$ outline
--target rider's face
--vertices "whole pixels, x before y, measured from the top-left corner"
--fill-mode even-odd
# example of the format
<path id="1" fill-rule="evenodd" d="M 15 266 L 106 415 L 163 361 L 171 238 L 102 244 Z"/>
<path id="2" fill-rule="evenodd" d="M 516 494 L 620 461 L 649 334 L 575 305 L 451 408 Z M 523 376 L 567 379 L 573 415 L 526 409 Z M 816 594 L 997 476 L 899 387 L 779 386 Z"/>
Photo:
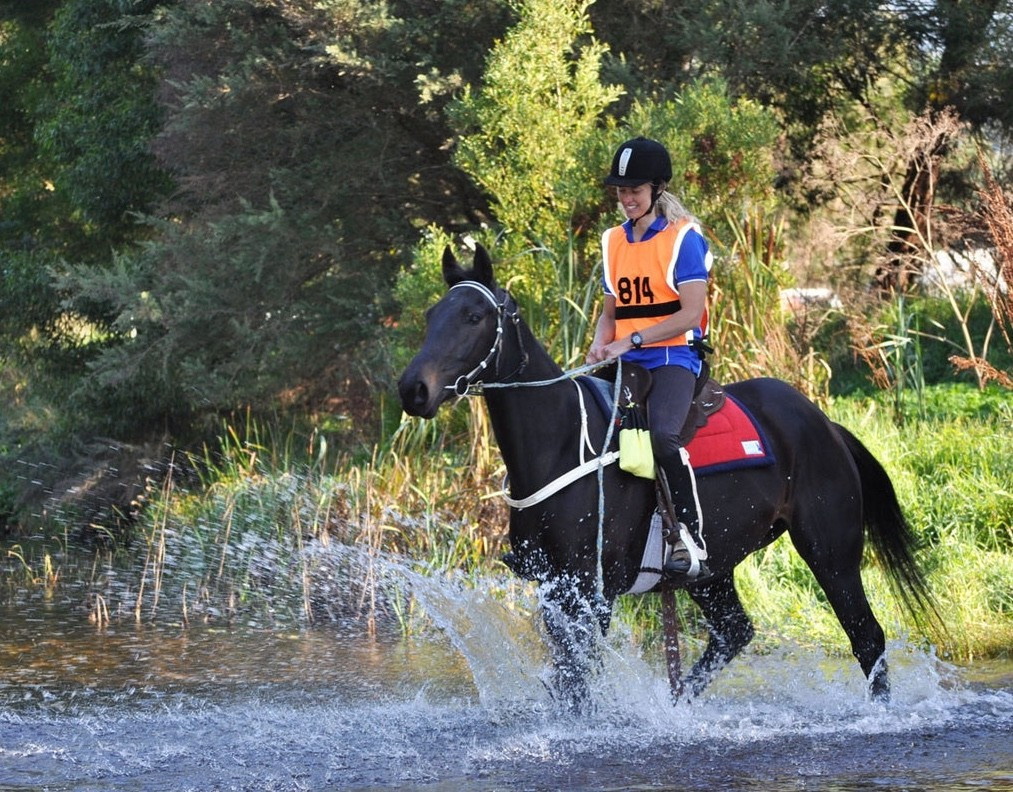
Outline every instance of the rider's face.
<path id="1" fill-rule="evenodd" d="M 643 215 L 651 208 L 651 186 L 649 182 L 633 187 L 617 187 L 617 195 L 620 207 L 628 218 L 637 218 Z"/>

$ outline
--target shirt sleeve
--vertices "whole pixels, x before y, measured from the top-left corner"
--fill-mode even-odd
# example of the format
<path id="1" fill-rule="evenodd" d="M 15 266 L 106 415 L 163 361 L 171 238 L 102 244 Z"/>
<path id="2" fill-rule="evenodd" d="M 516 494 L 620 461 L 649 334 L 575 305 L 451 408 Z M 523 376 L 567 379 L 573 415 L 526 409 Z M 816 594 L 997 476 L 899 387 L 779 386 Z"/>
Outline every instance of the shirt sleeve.
<path id="1" fill-rule="evenodd" d="M 698 231 L 693 228 L 687 231 L 680 247 L 676 263 L 676 284 L 696 281 L 707 281 L 712 264 L 712 257 L 705 239 Z"/>
<path id="2" fill-rule="evenodd" d="M 609 236 L 614 229 L 613 227 L 603 232 L 601 239 L 602 261 L 602 276 L 601 281 L 604 294 L 610 296 L 615 296 L 612 292 L 608 278 L 608 269 L 610 265 L 608 254 Z"/>

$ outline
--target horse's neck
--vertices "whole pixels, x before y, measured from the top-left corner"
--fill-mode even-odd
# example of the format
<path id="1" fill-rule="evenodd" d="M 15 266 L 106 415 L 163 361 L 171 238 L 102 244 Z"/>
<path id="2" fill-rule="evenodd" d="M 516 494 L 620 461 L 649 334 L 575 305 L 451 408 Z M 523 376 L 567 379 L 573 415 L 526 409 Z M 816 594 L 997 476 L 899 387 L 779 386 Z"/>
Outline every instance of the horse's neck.
<path id="1" fill-rule="evenodd" d="M 564 434 L 572 424 L 565 416 L 573 414 L 575 390 L 572 382 L 567 381 L 553 385 L 520 388 L 503 391 L 487 392 L 486 397 L 491 423 L 503 458 L 512 481 L 518 485 L 530 476 L 540 476 L 568 439 Z"/>
<path id="2" fill-rule="evenodd" d="M 576 449 L 579 438 L 574 429 L 578 411 L 576 386 L 571 379 L 565 378 L 550 385 L 524 385 L 486 390 L 486 399 L 492 427 L 515 492 L 526 494 L 545 485 L 549 480 L 566 471 L 554 470 L 557 458 L 571 447 Z M 540 347 L 531 350 L 531 357 L 523 375 L 523 382 L 531 383 L 557 379 L 563 372 Z"/>

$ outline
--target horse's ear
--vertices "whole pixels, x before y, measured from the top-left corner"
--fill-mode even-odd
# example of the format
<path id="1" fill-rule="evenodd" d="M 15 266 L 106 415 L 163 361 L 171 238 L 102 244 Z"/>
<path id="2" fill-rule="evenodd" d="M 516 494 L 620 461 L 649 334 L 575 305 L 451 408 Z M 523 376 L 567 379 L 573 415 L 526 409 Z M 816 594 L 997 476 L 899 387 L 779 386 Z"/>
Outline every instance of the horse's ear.
<path id="1" fill-rule="evenodd" d="M 487 250 L 480 244 L 476 244 L 476 249 L 474 259 L 474 275 L 476 280 L 491 289 L 495 289 L 495 281 L 491 259 Z"/>
<path id="2" fill-rule="evenodd" d="M 442 265 L 443 277 L 448 287 L 451 287 L 462 281 L 465 277 L 465 272 L 458 263 L 450 246 L 446 246 L 443 254 Z"/>

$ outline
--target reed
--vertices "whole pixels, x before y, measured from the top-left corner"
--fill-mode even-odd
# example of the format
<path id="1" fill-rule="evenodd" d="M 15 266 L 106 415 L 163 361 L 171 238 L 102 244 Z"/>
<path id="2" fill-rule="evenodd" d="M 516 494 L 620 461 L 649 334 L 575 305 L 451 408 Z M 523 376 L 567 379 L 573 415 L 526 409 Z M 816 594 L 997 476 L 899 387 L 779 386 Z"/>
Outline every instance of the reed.
<path id="1" fill-rule="evenodd" d="M 186 489 L 168 475 L 159 490 L 151 493 L 136 534 L 135 546 L 97 555 L 90 573 L 88 601 L 92 620 L 101 626 L 113 619 L 192 621 L 246 620 L 261 623 L 310 623 L 323 614 L 362 621 L 371 634 L 392 623 L 407 631 L 418 621 L 413 605 L 398 586 L 385 579 L 388 558 L 399 558 L 421 569 L 489 570 L 501 553 L 502 535 L 492 527 L 504 524 L 506 509 L 494 496 L 502 469 L 495 449 L 488 444 L 487 417 L 479 402 L 469 402 L 463 421 L 453 420 L 444 425 L 406 420 L 386 446 L 377 446 L 367 461 L 338 460 L 328 468 L 314 452 L 314 445 L 284 436 L 283 451 L 264 443 L 264 438 L 278 432 L 251 421 L 224 427 L 218 445 L 187 461 L 187 467 L 199 470 L 197 487 Z M 28 585 L 42 585 L 36 563 L 24 554 L 16 556 Z M 58 577 L 46 555 L 42 571 L 53 584 Z M 307 449 L 301 458 L 293 448 Z"/>
<path id="2" fill-rule="evenodd" d="M 251 423 L 225 428 L 218 449 L 204 451 L 201 483 L 192 490 L 168 482 L 151 497 L 139 528 L 140 548 L 93 554 L 90 573 L 82 564 L 75 573 L 89 578 L 85 608 L 98 628 L 118 619 L 190 623 L 242 620 L 260 625 L 307 624 L 323 618 L 355 622 L 368 631 L 418 632 L 430 626 L 404 579 L 391 579 L 391 567 L 406 566 L 423 575 L 442 575 L 452 570 L 476 581 L 505 576 L 501 556 L 509 513 L 499 497 L 503 471 L 480 400 L 467 400 L 442 421 L 404 421 L 387 444 L 375 448 L 370 458 L 321 464 L 314 445 L 286 437 L 282 448 L 313 450 L 302 455 L 272 450 L 263 443 L 268 431 Z M 1013 643 L 1013 463 L 1007 451 L 1013 411 L 1003 391 L 980 391 L 970 384 L 958 393 L 926 389 L 925 417 L 900 426 L 893 420 L 892 394 L 835 400 L 828 407 L 831 417 L 853 430 L 887 468 L 923 548 L 921 556 L 950 634 L 934 640 L 943 655 L 960 659 L 1009 653 Z M 785 538 L 747 559 L 737 570 L 737 586 L 758 629 L 756 646 L 761 651 L 786 639 L 847 654 L 845 638 L 811 574 Z M 61 587 L 69 583 L 65 553 L 11 549 L 5 579 L 9 585 Z M 661 609 L 655 597 L 622 597 L 615 617 L 642 646 L 658 648 Z M 863 572 L 873 605 L 891 635 L 916 635 L 874 562 Z M 705 638 L 705 626 L 690 599 L 680 594 L 679 606 L 690 654 Z"/>
<path id="3" fill-rule="evenodd" d="M 730 215 L 725 217 L 733 243 L 727 248 L 714 238 L 716 264 L 712 273 L 711 295 L 713 336 L 718 340 L 721 352 L 713 361 L 715 375 L 726 382 L 760 376 L 775 376 L 789 382 L 812 399 L 821 401 L 825 398 L 830 377 L 829 367 L 811 344 L 818 327 L 801 326 L 788 315 L 781 303 L 781 291 L 793 282 L 785 262 L 784 222 L 771 219 L 757 210 L 741 220 Z M 820 325 L 809 316 L 810 324 Z"/>

